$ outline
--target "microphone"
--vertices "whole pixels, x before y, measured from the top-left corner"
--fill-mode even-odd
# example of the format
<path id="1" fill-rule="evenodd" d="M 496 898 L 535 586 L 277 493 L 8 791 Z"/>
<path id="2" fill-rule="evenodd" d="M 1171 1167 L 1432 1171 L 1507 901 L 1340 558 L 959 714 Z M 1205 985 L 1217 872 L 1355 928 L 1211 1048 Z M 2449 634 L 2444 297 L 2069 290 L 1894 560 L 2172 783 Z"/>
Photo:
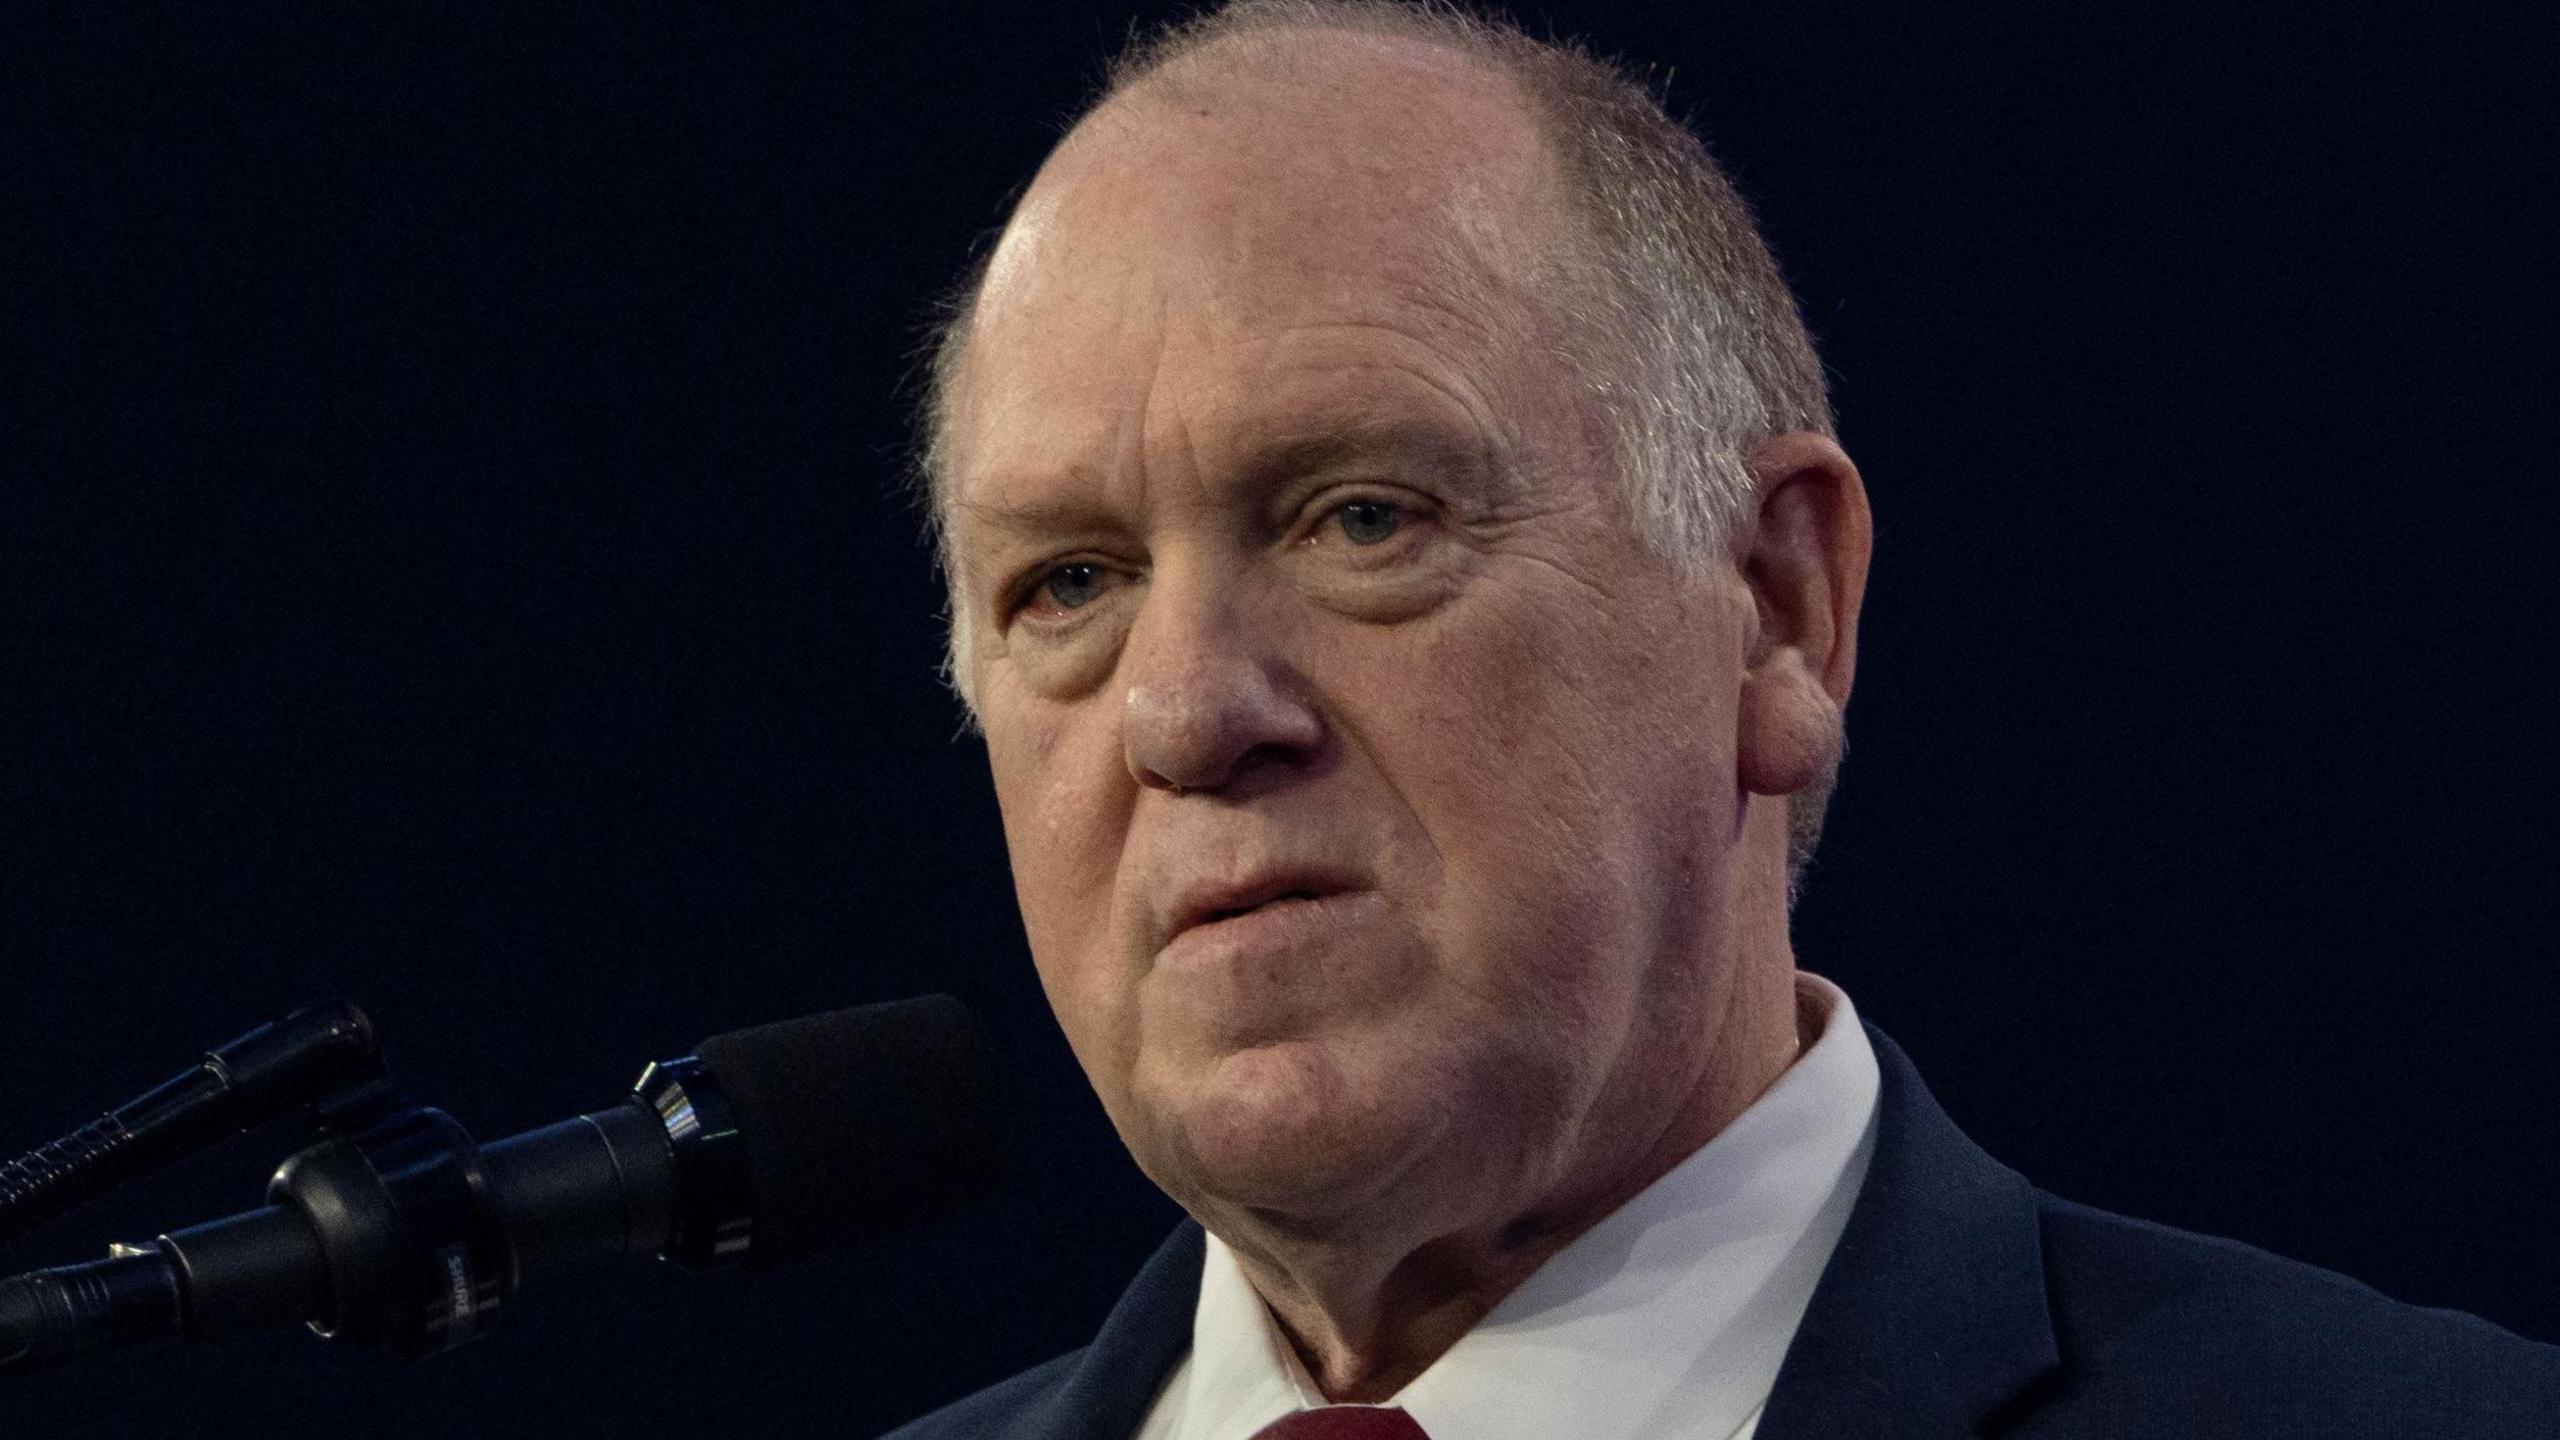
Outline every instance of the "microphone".
<path id="1" fill-rule="evenodd" d="M 383 1079 L 383 1062 L 370 1023 L 358 1008 L 344 1000 L 305 1008 L 212 1050 L 199 1063 L 63 1137 L 0 1166 L 0 1244 L 6 1244 L 79 1203 L 157 1170 L 307 1102 L 326 1101 Z"/>
<path id="2" fill-rule="evenodd" d="M 321 1334 L 421 1359 L 476 1338 L 529 1274 L 618 1256 L 656 1255 L 697 1271 L 778 1264 L 859 1232 L 907 1225 L 973 1202 L 990 1187 L 997 1165 L 994 1088 L 982 1033 L 959 1001 L 939 995 L 816 1015 L 713 1036 L 684 1058 L 648 1065 L 624 1103 L 480 1146 L 442 1111 L 404 1108 L 359 1134 L 336 1136 L 290 1157 L 274 1175 L 267 1207 L 112 1248 L 108 1260 L 33 1272 L 0 1283 L 0 1373 L 16 1373 L 113 1346 L 165 1339 L 209 1340 L 302 1321 Z"/>

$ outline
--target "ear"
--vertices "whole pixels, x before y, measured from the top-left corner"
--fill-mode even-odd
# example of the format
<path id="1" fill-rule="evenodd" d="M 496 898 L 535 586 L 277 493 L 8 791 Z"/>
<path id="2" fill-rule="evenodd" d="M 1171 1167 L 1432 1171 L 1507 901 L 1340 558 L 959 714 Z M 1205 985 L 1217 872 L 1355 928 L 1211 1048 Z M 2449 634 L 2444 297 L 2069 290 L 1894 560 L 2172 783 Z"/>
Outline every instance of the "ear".
<path id="1" fill-rule="evenodd" d="M 1764 442 L 1752 455 L 1757 509 L 1735 542 L 1734 563 L 1754 599 L 1756 620 L 1746 648 L 1737 737 L 1738 780 L 1749 793 L 1790 795 L 1811 785 L 1842 752 L 1843 716 L 1853 681 L 1857 626 L 1871 551 L 1871 516 L 1858 470 L 1834 440 L 1810 433 L 1789 433 Z"/>

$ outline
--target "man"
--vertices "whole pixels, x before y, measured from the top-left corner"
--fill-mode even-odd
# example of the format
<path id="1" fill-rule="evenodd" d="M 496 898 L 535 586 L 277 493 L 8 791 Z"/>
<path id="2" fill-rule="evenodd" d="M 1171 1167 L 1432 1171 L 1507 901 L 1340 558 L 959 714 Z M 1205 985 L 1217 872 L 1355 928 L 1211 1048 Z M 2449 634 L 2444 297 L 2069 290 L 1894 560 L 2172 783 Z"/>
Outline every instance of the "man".
<path id="1" fill-rule="evenodd" d="M 901 1436 L 1658 1436 L 2379 1434 L 2546 1435 L 2560 1431 L 2560 1353 L 2240 1247 L 2091 1212 L 2040 1194 L 1971 1146 L 1835 985 L 1795 970 L 1786 921 L 1841 754 L 1871 533 L 1860 475 L 1834 440 L 1812 349 L 1746 214 L 1693 139 L 1597 62 L 1449 12 L 1326 0 L 1245 0 L 1138 51 L 1040 170 L 936 354 L 925 466 L 952 591 L 952 676 L 984 731 L 1034 961 L 1076 1055 L 1140 1166 L 1193 1216 L 1148 1265 L 1091 1346 L 912 1425 Z"/>

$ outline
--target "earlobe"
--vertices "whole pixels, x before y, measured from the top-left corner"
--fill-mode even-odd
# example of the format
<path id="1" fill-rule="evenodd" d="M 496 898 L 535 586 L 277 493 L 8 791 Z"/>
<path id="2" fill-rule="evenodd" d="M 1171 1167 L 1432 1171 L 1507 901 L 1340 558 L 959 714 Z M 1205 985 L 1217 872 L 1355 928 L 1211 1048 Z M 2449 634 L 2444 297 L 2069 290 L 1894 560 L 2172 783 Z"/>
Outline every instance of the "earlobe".
<path id="1" fill-rule="evenodd" d="M 1843 737 L 1842 710 L 1826 689 L 1803 667 L 1801 653 L 1782 645 L 1746 678 L 1740 697 L 1736 751 L 1737 781 L 1749 793 L 1771 796 L 1791 795 L 1812 785 L 1838 755 Z"/>

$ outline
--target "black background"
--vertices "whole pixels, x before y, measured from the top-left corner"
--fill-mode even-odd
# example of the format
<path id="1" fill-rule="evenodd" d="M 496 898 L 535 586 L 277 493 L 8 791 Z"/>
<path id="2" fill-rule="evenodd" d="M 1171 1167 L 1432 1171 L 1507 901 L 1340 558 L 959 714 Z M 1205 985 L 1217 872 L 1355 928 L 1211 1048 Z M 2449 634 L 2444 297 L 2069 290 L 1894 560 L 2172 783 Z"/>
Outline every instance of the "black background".
<path id="1" fill-rule="evenodd" d="M 982 1009 L 1011 1061 L 1014 1172 L 998 1206 L 785 1273 L 705 1281 L 652 1265 L 529 1289 L 482 1344 L 420 1368 L 289 1334 L 0 1382 L 10 1434 L 870 1433 L 1081 1341 L 1174 1214 L 1126 1161 L 1047 1015 L 1022 945 L 981 752 L 936 686 L 936 583 L 893 485 L 906 430 L 900 387 L 924 305 L 992 225 L 1142 6 L 650 4 L 12 6 L 0 28 L 0 180 L 19 252 L 0 279 L 0 328 L 19 355 L 0 418 L 8 747 L 0 757 L 0 1146 L 22 1150 L 297 1002 L 342 993 L 369 1007 L 411 1089 L 491 1137 L 607 1102 L 643 1062 L 735 1025 L 937 988 Z M 1906 1046 L 1957 1118 L 1994 1153 L 2068 1197 L 2243 1239 L 2560 1341 L 2552 850 L 2555 604 L 2548 56 L 2526 32 L 2534 6 L 2199 5 L 2142 14 L 1753 2 L 1532 11 L 1657 66 L 1756 203 L 1820 341 L 1878 519 L 1846 778 L 1797 931 L 1798 952 Z M 0 1257 L 20 1269 L 247 1205 L 297 1134 L 282 1125 L 42 1231 Z"/>

